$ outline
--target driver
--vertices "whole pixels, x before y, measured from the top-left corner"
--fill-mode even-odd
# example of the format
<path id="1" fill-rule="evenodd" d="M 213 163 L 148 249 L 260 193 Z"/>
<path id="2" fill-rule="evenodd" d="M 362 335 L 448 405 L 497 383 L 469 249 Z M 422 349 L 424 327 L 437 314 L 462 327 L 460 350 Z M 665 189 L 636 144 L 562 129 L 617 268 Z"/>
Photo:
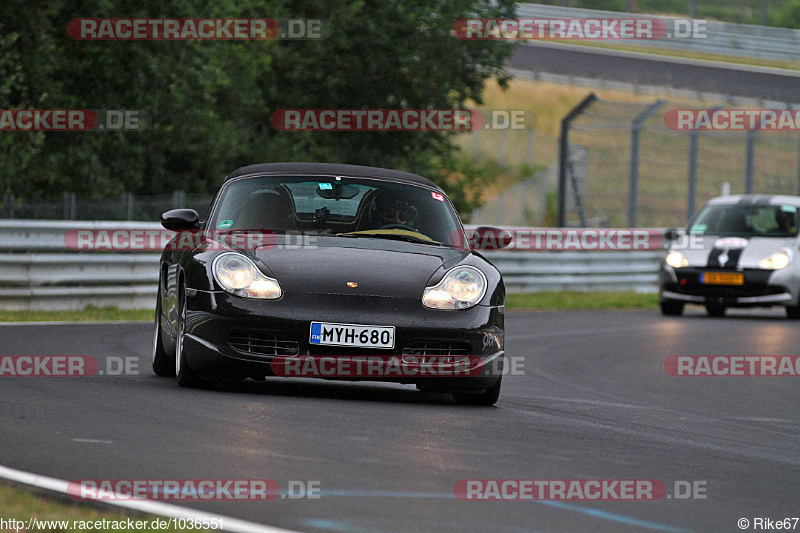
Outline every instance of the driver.
<path id="1" fill-rule="evenodd" d="M 370 220 L 376 229 L 380 229 L 393 226 L 395 227 L 404 226 L 408 229 L 416 229 L 416 225 L 418 218 L 418 211 L 411 203 L 386 191 L 381 191 L 373 200 L 369 210 L 370 216 Z"/>

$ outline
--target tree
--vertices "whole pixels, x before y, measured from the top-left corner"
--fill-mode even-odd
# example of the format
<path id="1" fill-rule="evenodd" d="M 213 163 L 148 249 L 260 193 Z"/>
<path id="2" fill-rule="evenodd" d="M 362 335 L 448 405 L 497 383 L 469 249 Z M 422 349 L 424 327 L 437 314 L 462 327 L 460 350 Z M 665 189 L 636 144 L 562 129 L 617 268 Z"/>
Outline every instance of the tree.
<path id="1" fill-rule="evenodd" d="M 20 171 L 3 177 L 3 190 L 22 196 L 55 196 L 66 190 L 101 196 L 126 191 L 152 195 L 180 189 L 196 192 L 212 192 L 230 169 L 255 162 L 319 160 L 391 167 L 417 172 L 439 181 L 458 199 L 460 209 L 470 209 L 475 199 L 458 191 L 463 176 L 477 174 L 463 167 L 451 170 L 455 149 L 450 135 L 442 132 L 278 132 L 268 121 L 274 110 L 285 108 L 371 109 L 376 108 L 459 109 L 470 100 L 480 103 L 484 80 L 496 76 L 505 84 L 503 65 L 511 53 L 510 43 L 495 41 L 461 41 L 450 34 L 455 20 L 468 17 L 512 17 L 515 11 L 511 0 L 418 0 L 397 3 L 372 0 L 346 2 L 255 0 L 224 0 L 211 8 L 193 0 L 149 0 L 147 9 L 133 0 L 55 0 L 44 7 L 33 8 L 21 0 L 7 0 L 0 12 L 10 42 L 0 41 L 0 68 L 19 70 L 15 89 L 0 94 L 6 101 L 5 108 L 21 108 L 40 104 L 50 108 L 139 109 L 148 116 L 143 131 L 112 133 L 2 133 L 3 146 L 14 145 L 13 156 L 6 150 L 0 153 L 5 165 L 10 156 L 26 163 L 14 163 Z M 137 17 L 322 18 L 332 24 L 332 35 L 322 40 L 227 41 L 75 41 L 66 34 L 65 26 L 73 17 Z"/>

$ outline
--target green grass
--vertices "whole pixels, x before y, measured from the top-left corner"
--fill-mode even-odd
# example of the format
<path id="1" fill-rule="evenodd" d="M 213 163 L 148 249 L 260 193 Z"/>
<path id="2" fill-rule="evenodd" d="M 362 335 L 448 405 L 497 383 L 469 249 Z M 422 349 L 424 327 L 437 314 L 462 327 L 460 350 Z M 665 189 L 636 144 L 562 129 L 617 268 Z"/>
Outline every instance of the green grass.
<path id="1" fill-rule="evenodd" d="M 79 527 L 74 529 L 75 521 L 93 521 L 103 520 L 126 521 L 129 517 L 133 521 L 144 521 L 148 522 L 148 527 L 138 531 L 154 531 L 149 526 L 156 519 L 165 520 L 169 518 L 158 517 L 126 511 L 109 511 L 77 502 L 63 501 L 31 492 L 14 486 L 0 485 L 0 509 L 2 509 L 2 518 L 6 520 L 13 519 L 25 522 L 33 517 L 39 520 L 60 521 L 69 521 L 68 528 L 54 527 L 44 527 L 40 529 L 34 528 L 29 531 L 54 532 L 85 532 Z M 186 530 L 169 527 L 157 531 L 172 533 Z M 108 527 L 104 530 L 112 530 Z M 21 531 L 27 531 L 24 527 Z"/>
<path id="2" fill-rule="evenodd" d="M 0 322 L 28 322 L 51 321 L 153 321 L 155 309 L 120 309 L 113 307 L 100 307 L 88 306 L 81 310 L 59 311 L 46 311 L 32 310 L 12 311 L 0 310 Z"/>
<path id="3" fill-rule="evenodd" d="M 587 292 L 565 291 L 563 292 L 546 292 L 511 294 L 506 294 L 506 307 L 510 309 L 543 310 L 580 310 L 603 309 L 658 309 L 658 294 L 647 294 L 632 292 Z"/>

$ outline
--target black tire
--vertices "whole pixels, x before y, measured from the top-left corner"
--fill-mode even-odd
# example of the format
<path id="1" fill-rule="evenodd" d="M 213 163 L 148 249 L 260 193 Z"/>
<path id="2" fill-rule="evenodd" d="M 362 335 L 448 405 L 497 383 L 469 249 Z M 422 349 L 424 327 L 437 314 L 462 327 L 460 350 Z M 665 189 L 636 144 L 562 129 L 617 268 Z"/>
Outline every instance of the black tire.
<path id="1" fill-rule="evenodd" d="M 661 313 L 666 316 L 681 316 L 684 311 L 684 304 L 683 302 L 668 300 L 661 300 L 660 305 Z"/>
<path id="2" fill-rule="evenodd" d="M 155 316 L 153 344 L 152 351 L 152 369 L 157 376 L 166 377 L 175 377 L 175 359 L 174 354 L 169 354 L 165 351 L 162 338 L 161 319 L 161 292 L 162 288 L 160 283 Z"/>
<path id="3" fill-rule="evenodd" d="M 184 338 L 187 306 L 185 294 L 185 289 L 181 284 L 179 290 L 178 301 L 179 309 L 176 342 L 175 367 L 176 369 L 175 375 L 178 383 L 181 387 L 198 388 L 209 385 L 206 381 L 201 379 L 188 365 L 186 359 Z"/>
<path id="4" fill-rule="evenodd" d="M 800 306 L 785 306 L 787 317 L 790 319 L 796 320 L 800 319 Z"/>
<path id="5" fill-rule="evenodd" d="M 452 393 L 454 400 L 457 404 L 463 405 L 492 406 L 498 401 L 502 383 L 502 376 L 500 376 L 495 384 L 488 388 L 485 392 L 477 394 L 465 393 Z"/>
<path id="6" fill-rule="evenodd" d="M 724 317 L 727 309 L 723 306 L 719 305 L 715 305 L 706 305 L 706 310 L 708 315 L 712 317 L 718 317 L 716 318 Z"/>

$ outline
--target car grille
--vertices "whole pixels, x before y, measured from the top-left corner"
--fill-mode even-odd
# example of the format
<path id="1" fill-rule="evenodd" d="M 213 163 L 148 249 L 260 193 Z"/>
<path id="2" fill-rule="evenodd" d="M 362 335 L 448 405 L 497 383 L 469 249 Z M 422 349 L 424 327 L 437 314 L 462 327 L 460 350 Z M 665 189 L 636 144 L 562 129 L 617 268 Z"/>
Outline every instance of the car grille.
<path id="1" fill-rule="evenodd" d="M 407 362 L 430 363 L 448 363 L 460 361 L 470 355 L 471 349 L 470 344 L 466 342 L 446 341 L 413 341 L 405 345 L 403 352 L 403 360 Z"/>
<path id="2" fill-rule="evenodd" d="M 779 294 L 786 291 L 784 288 L 767 284 L 772 271 L 752 270 L 743 270 L 744 285 L 719 285 L 703 284 L 699 282 L 699 275 L 706 271 L 719 271 L 725 269 L 688 269 L 677 273 L 680 284 L 669 283 L 667 289 L 678 293 L 706 297 L 741 297 L 764 296 Z"/>
<path id="3" fill-rule="evenodd" d="M 277 356 L 290 356 L 299 354 L 299 343 L 290 335 L 277 332 L 268 332 L 252 330 L 232 330 L 229 334 L 228 341 L 230 346 L 234 349 L 245 353 L 262 355 Z"/>
<path id="4" fill-rule="evenodd" d="M 785 292 L 784 288 L 757 283 L 746 283 L 741 286 L 708 285 L 696 283 L 688 283 L 684 285 L 674 284 L 669 284 L 668 290 L 682 294 L 707 297 L 743 297 L 764 296 L 778 294 Z"/>

